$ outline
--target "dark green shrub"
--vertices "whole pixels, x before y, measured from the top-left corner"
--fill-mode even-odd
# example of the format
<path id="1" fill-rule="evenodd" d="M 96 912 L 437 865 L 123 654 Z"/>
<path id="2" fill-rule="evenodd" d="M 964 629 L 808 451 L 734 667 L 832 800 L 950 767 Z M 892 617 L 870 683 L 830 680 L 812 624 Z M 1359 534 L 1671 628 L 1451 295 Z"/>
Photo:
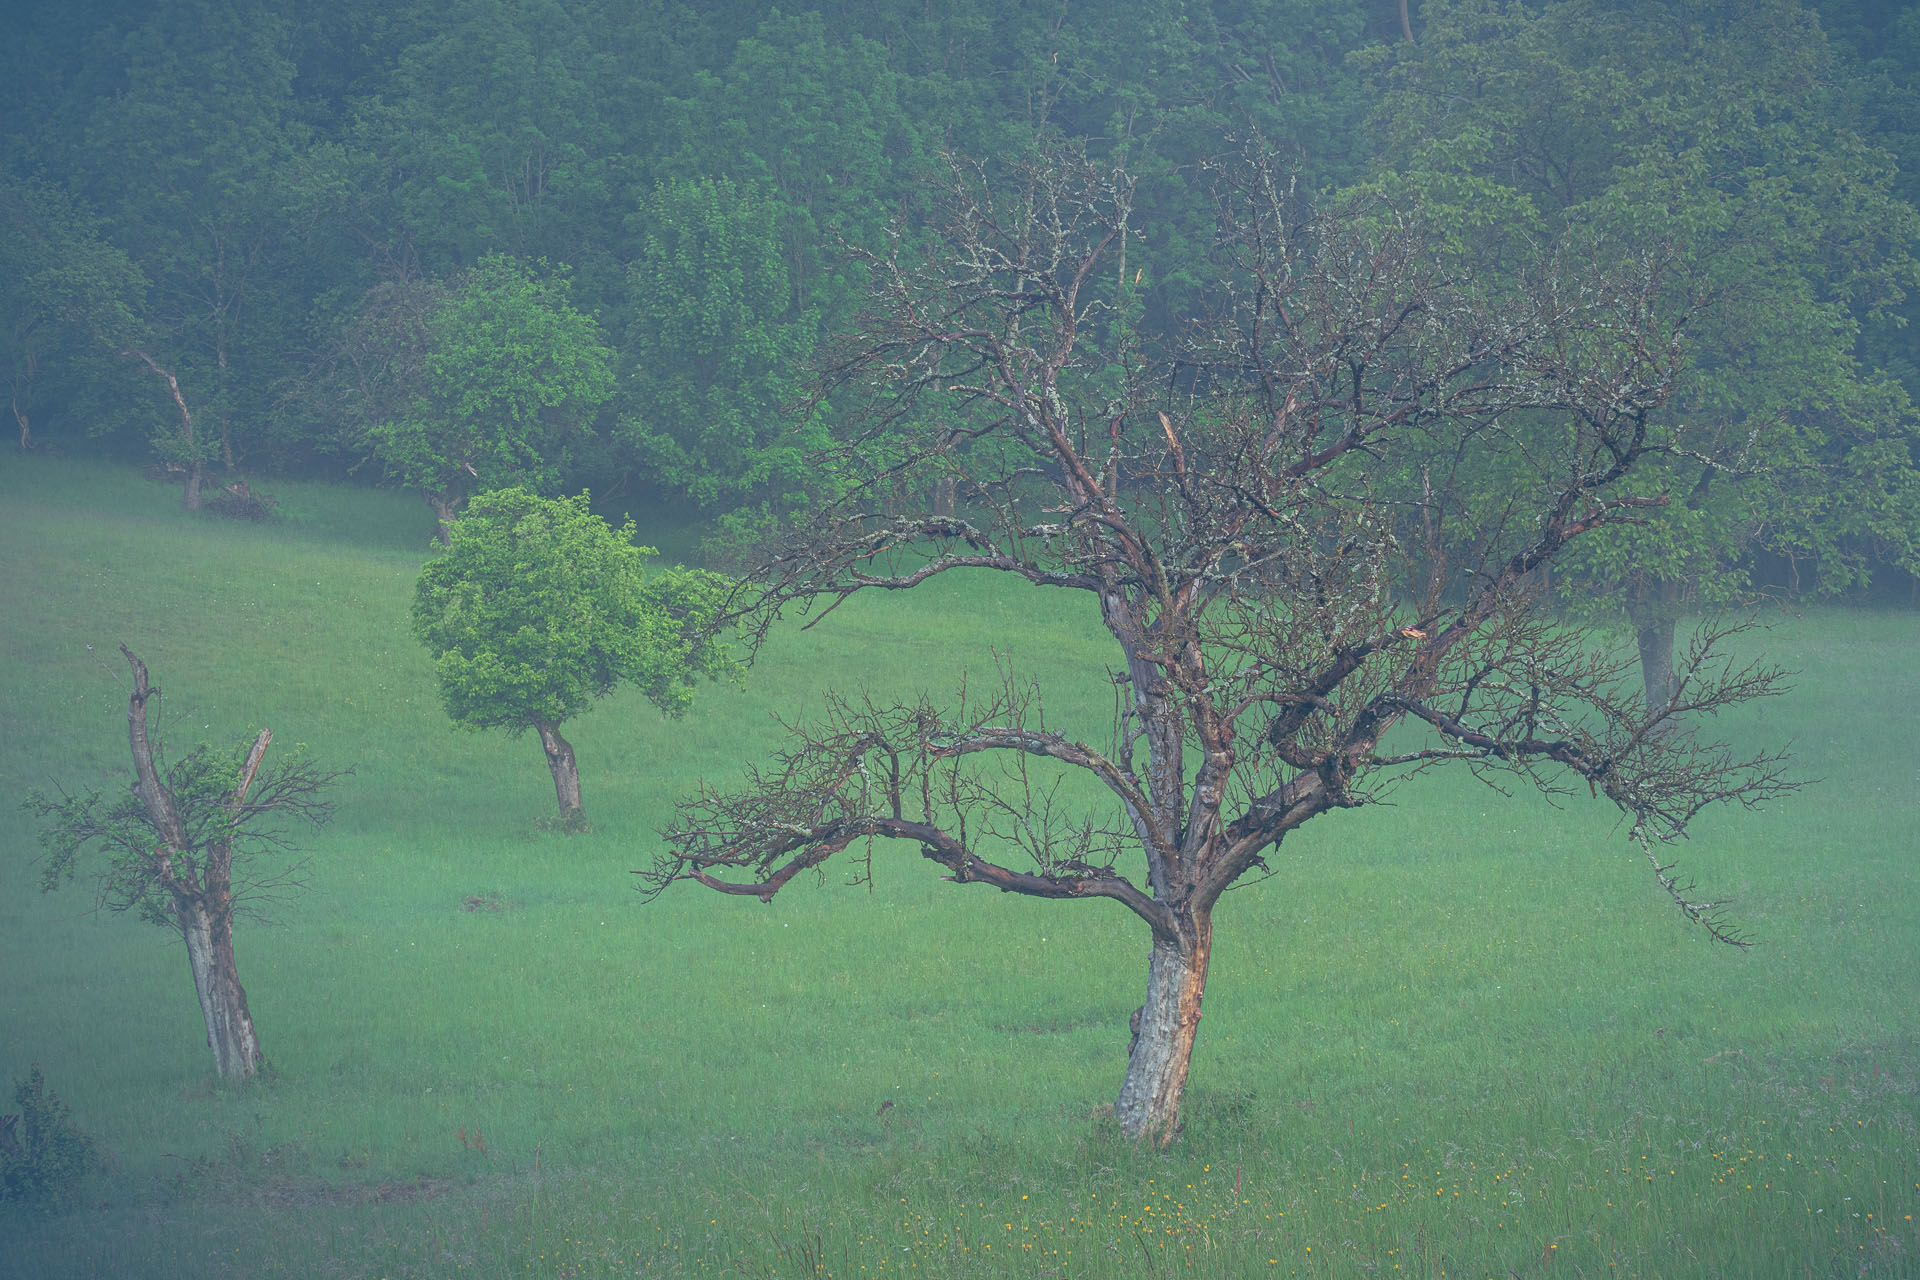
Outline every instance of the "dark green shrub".
<path id="1" fill-rule="evenodd" d="M 45 1085 L 40 1067 L 35 1063 L 26 1079 L 15 1085 L 15 1113 L 0 1115 L 0 1202 L 39 1202 L 60 1200 L 70 1196 L 81 1178 L 94 1166 L 93 1141 L 73 1125 L 66 1104 Z"/>

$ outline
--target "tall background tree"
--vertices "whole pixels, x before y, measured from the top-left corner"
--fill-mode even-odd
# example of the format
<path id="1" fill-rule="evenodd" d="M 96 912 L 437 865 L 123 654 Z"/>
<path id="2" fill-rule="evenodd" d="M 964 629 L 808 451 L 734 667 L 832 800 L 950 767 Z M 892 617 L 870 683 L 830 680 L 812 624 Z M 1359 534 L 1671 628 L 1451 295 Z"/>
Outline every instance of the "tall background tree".
<path id="1" fill-rule="evenodd" d="M 34 0 L 10 13 L 0 51 L 0 160 L 10 181 L 58 192 L 151 286 L 131 293 L 126 365 L 113 369 L 81 326 L 40 324 L 11 351 L 31 430 L 55 446 L 161 456 L 189 482 L 206 465 L 379 475 L 432 490 L 451 510 L 475 483 L 578 484 L 694 499 L 704 518 L 748 524 L 819 487 L 797 464 L 812 442 L 857 428 L 832 401 L 795 436 L 769 423 L 818 333 L 847 326 L 865 283 L 841 243 L 876 252 L 942 151 L 1011 155 L 1037 131 L 1073 138 L 1148 180 L 1111 272 L 1128 282 L 1127 323 L 1146 336 L 1173 334 L 1203 303 L 1212 212 L 1198 166 L 1227 130 L 1252 128 L 1293 161 L 1302 193 L 1364 181 L 1422 201 L 1497 276 L 1513 244 L 1585 227 L 1613 242 L 1672 240 L 1688 259 L 1670 287 L 1709 299 L 1692 330 L 1699 354 L 1668 410 L 1753 444 L 1712 476 L 1681 464 L 1646 482 L 1682 497 L 1637 533 L 1598 539 L 1556 571 L 1634 609 L 1659 672 L 1678 612 L 1765 586 L 1844 592 L 1874 579 L 1916 581 L 1914 435 L 1895 387 L 1920 388 L 1910 329 L 1915 148 L 1909 87 L 1920 25 L 1880 0 L 1826 0 L 1816 17 L 1791 0 L 1748 0 L 1676 10 L 1652 0 L 1559 0 L 1535 6 L 1432 0 L 1412 13 L 1413 42 L 1392 3 L 1128 3 L 1051 9 L 978 3 L 607 7 L 592 0 L 468 0 L 455 6 L 357 1 L 294 12 L 252 0 L 167 0 L 155 5 Z M 428 367 L 421 323 L 380 356 L 391 325 L 495 256 L 569 263 L 567 303 L 603 330 L 586 345 L 615 348 L 616 433 L 585 436 L 598 402 L 483 459 L 440 455 L 367 430 L 404 421 L 382 397 Z M 355 377 L 381 367 L 388 381 L 344 390 L 334 375 L 356 343 Z"/>
<path id="2" fill-rule="evenodd" d="M 72 406 L 86 383 L 124 384 L 128 349 L 139 345 L 147 281 L 121 250 L 102 238 L 97 221 L 85 214 L 64 190 L 34 181 L 0 181 L 0 341 L 11 414 L 23 453 L 35 447 L 35 420 L 43 399 Z M 52 397 L 41 394 L 50 386 L 56 389 Z"/>
<path id="3" fill-rule="evenodd" d="M 624 350 L 630 362 L 619 440 L 654 484 L 686 494 L 705 511 L 720 512 L 758 505 L 787 511 L 805 503 L 810 485 L 809 458 L 824 444 L 824 413 L 813 413 L 794 422 L 784 410 L 800 398 L 815 339 L 817 312 L 797 309 L 777 226 L 778 212 L 764 194 L 724 179 L 662 183 L 642 206 L 647 231 L 639 259 L 631 269 L 631 326 Z"/>
<path id="4" fill-rule="evenodd" d="M 1914 415 L 1896 379 L 1858 360 L 1861 325 L 1898 305 L 1915 280 L 1920 218 L 1894 189 L 1892 157 L 1863 138 L 1854 110 L 1832 85 L 1840 69 L 1814 16 L 1793 0 L 1750 0 L 1674 11 L 1670 5 L 1563 0 L 1533 8 L 1475 0 L 1424 5 L 1420 43 L 1396 48 L 1381 83 L 1377 188 L 1420 204 L 1427 217 L 1453 230 L 1457 249 L 1490 276 L 1508 272 L 1530 241 L 1579 233 L 1605 245 L 1669 244 L 1678 256 L 1667 289 L 1694 313 L 1688 329 L 1693 356 L 1661 414 L 1717 441 L 1710 458 L 1674 454 L 1636 478 L 1642 492 L 1673 497 L 1659 512 L 1586 543 L 1562 564 L 1574 600 L 1597 599 L 1624 610 L 1638 636 L 1650 704 L 1671 697 L 1676 623 L 1693 608 L 1726 603 L 1749 592 L 1755 551 L 1782 556 L 1813 587 L 1835 592 L 1859 586 L 1875 562 L 1918 568 L 1911 529 L 1920 504 Z"/>
<path id="5" fill-rule="evenodd" d="M 602 342 L 597 322 L 572 306 L 567 274 L 542 263 L 542 271 L 498 253 L 451 280 L 413 319 L 407 303 L 384 290 L 371 297 L 359 331 L 366 343 L 386 345 L 383 381 L 362 383 L 366 439 L 375 458 L 392 478 L 422 493 L 438 518 L 441 541 L 471 492 L 517 484 L 551 493 L 565 474 L 570 451 L 614 392 L 612 353 Z"/>

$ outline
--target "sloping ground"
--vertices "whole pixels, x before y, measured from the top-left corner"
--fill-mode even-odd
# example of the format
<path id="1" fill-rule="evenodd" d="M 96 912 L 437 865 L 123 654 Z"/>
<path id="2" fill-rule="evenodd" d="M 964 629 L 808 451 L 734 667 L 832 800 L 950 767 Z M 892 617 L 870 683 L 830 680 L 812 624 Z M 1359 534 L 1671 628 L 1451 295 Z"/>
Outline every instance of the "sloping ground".
<path id="1" fill-rule="evenodd" d="M 32 459 L 0 466 L 0 1071 L 17 1081 L 34 1061 L 111 1157 L 78 1206 L 49 1216 L 0 1209 L 0 1276 L 852 1275 L 1469 1274 L 1911 1274 L 1919 1160 L 1920 783 L 1910 733 L 1920 702 L 1920 618 L 1832 611 L 1784 619 L 1753 642 L 1803 673 L 1791 698 L 1746 710 L 1730 730 L 1747 742 L 1790 740 L 1815 788 L 1773 810 L 1704 821 L 1682 864 L 1761 941 L 1747 953 L 1711 947 L 1667 906 L 1605 812 L 1500 797 L 1463 777 L 1422 779 L 1386 807 L 1322 822 L 1271 859 L 1276 879 L 1225 902 L 1185 1142 L 1167 1156 L 1128 1149 L 1105 1126 L 1144 972 L 1145 938 L 1116 908 L 1043 904 L 940 883 L 909 849 L 876 849 L 872 889 L 826 883 L 763 906 L 687 890 L 642 908 L 630 884 L 673 800 L 702 777 L 728 781 L 829 685 L 941 696 L 1005 659 L 1048 680 L 1048 718 L 1101 741 L 1112 715 L 1105 653 L 1060 599 L 971 581 L 846 607 L 815 631 L 781 637 L 742 687 L 708 689 L 683 723 L 621 696 L 575 725 L 592 833 L 570 839 L 541 829 L 553 798 L 536 743 L 451 729 L 405 620 L 427 522 L 410 499 L 320 486 L 277 486 L 289 520 L 263 528 L 181 516 L 169 489 L 89 464 Z M 123 640 L 139 650 L 168 694 L 163 722 L 179 746 L 261 725 L 354 773 L 332 826 L 311 840 L 307 894 L 239 930 L 240 967 L 275 1074 L 242 1090 L 214 1086 L 179 941 L 133 920 L 94 913 L 84 884 L 41 897 L 27 789 L 125 785 Z"/>

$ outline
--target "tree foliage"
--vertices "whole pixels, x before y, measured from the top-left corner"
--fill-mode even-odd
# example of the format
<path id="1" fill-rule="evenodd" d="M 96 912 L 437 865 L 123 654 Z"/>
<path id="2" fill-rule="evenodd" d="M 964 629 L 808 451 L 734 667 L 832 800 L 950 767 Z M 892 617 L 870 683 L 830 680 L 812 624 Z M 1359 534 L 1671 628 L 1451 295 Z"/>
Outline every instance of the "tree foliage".
<path id="1" fill-rule="evenodd" d="M 225 901 L 237 908 L 279 902 L 302 882 L 304 861 L 292 856 L 289 821 L 318 827 L 330 817 L 333 805 L 319 794 L 343 774 L 324 770 L 299 751 L 264 765 L 262 735 L 249 735 L 224 748 L 202 742 L 171 761 L 155 735 L 156 782 L 182 823 L 178 832 L 161 831 L 140 784 L 112 793 L 36 794 L 28 805 L 44 819 L 42 889 L 49 892 L 75 879 L 90 850 L 98 849 L 106 858 L 98 873 L 98 901 L 112 912 L 133 914 L 148 923 L 176 929 L 181 901 Z"/>
<path id="2" fill-rule="evenodd" d="M 1644 637 L 1669 648 L 1675 618 L 1697 605 L 1724 604 L 1748 591 L 1751 549 L 1759 546 L 1808 565 L 1810 580 L 1836 592 L 1860 585 L 1874 560 L 1915 567 L 1911 530 L 1920 502 L 1913 413 L 1897 383 L 1855 359 L 1862 320 L 1898 304 L 1915 281 L 1920 216 L 1893 189 L 1893 159 L 1864 138 L 1846 101 L 1831 89 L 1838 65 L 1815 18 L 1794 0 L 1754 0 L 1675 13 L 1667 5 L 1563 0 L 1533 8 L 1463 0 L 1424 6 L 1421 43 L 1398 50 L 1381 79 L 1376 187 L 1418 204 L 1482 273 L 1497 278 L 1536 238 L 1583 235 L 1600 244 L 1670 246 L 1669 305 L 1690 307 L 1690 352 L 1661 416 L 1715 442 L 1697 454 L 1675 453 L 1642 471 L 1638 490 L 1674 499 L 1637 522 L 1589 540 L 1561 566 L 1582 599 L 1626 607 Z M 1664 697 L 1666 655 L 1648 655 L 1647 696 Z"/>
<path id="3" fill-rule="evenodd" d="M 800 460 L 832 433 L 858 430 L 836 400 L 794 435 L 774 425 L 818 334 L 850 325 L 866 284 L 841 243 L 883 253 L 890 220 L 945 151 L 1010 156 L 1037 134 L 1073 138 L 1142 178 L 1134 220 L 1108 269 L 1130 281 L 1129 324 L 1167 340 L 1205 305 L 1212 219 L 1202 162 L 1234 130 L 1253 129 L 1288 156 L 1306 193 L 1366 180 L 1420 197 L 1432 224 L 1481 243 L 1480 266 L 1496 275 L 1528 242 L 1583 225 L 1618 243 L 1670 239 L 1689 256 L 1668 287 L 1711 289 L 1721 320 L 1703 311 L 1691 328 L 1698 353 L 1666 412 L 1720 422 L 1729 439 L 1753 439 L 1743 470 L 1720 470 L 1693 500 L 1672 503 L 1638 532 L 1595 540 L 1559 572 L 1677 607 L 1744 593 L 1755 549 L 1781 562 L 1770 578 L 1853 591 L 1876 570 L 1916 566 L 1911 422 L 1876 369 L 1920 390 L 1908 318 L 1916 132 L 1908 109 L 1917 32 L 1910 14 L 1853 0 L 1820 0 L 1837 52 L 1798 0 L 1743 0 L 1677 12 L 1656 0 L 1428 0 L 1405 29 L 1394 5 L 1319 0 L 1155 0 L 1050 9 L 970 0 L 690 8 L 663 0 L 355 0 L 290 14 L 261 0 L 17 7 L 0 42 L 0 141 L 7 181 L 43 183 L 97 217 L 100 237 L 152 287 L 127 294 L 146 356 L 116 370 L 91 353 L 92 338 L 68 324 L 35 330 L 31 376 L 15 376 L 30 431 L 117 450 L 157 451 L 169 465 L 393 466 L 451 515 L 467 493 L 504 483 L 688 495 L 709 515 L 750 526 L 821 488 Z M 354 398 L 336 377 L 345 345 L 370 337 L 419 286 L 456 292 L 490 254 L 565 265 L 567 304 L 606 326 L 581 348 L 616 346 L 617 399 L 545 406 L 542 431 L 481 433 L 493 446 L 471 454 L 422 381 L 401 398 L 431 412 Z M 1699 471 L 1679 464 L 1659 483 L 1695 494 Z M 582 433 L 602 404 L 617 403 L 615 432 Z"/>
<path id="4" fill-rule="evenodd" d="M 391 413 L 373 418 L 366 429 L 373 451 L 387 472 L 402 484 L 425 493 L 444 524 L 472 492 L 514 484 L 549 491 L 559 483 L 572 439 L 591 428 L 593 416 L 613 395 L 612 351 L 602 343 L 597 322 L 571 305 L 565 273 L 536 274 L 526 263 L 494 254 L 452 280 L 416 328 L 380 326 L 397 346 L 388 368 L 414 379 Z"/>
<path id="5" fill-rule="evenodd" d="M 31 449 L 41 388 L 49 379 L 63 383 L 70 397 L 76 382 L 112 382 L 123 352 L 140 341 L 140 312 L 148 282 L 123 251 L 102 237 L 97 220 L 87 216 L 64 190 L 41 182 L 0 180 L 0 355 L 21 450 Z"/>
<path id="6" fill-rule="evenodd" d="M 421 570 L 412 611 L 414 632 L 432 656 L 446 710 L 455 723 L 465 728 L 539 732 L 548 751 L 564 816 L 580 807 L 572 753 L 556 729 L 625 681 L 670 717 L 686 713 L 700 678 L 726 675 L 732 664 L 710 629 L 730 589 L 725 578 L 702 571 L 673 568 L 647 572 L 646 562 L 656 552 L 635 545 L 633 523 L 614 528 L 589 510 L 587 494 L 548 500 L 522 488 L 477 494 L 453 529 L 449 547 Z"/>
<path id="7" fill-rule="evenodd" d="M 712 179 L 661 184 L 644 205 L 645 245 L 631 272 L 632 326 L 627 345 L 633 364 L 619 437 L 654 483 L 684 493 L 709 512 L 763 504 L 786 510 L 803 504 L 816 477 L 809 472 L 809 458 L 826 442 L 823 413 L 791 420 L 783 408 L 801 398 L 805 372 L 812 360 L 816 315 L 796 312 L 772 203 L 755 188 Z"/>
<path id="8" fill-rule="evenodd" d="M 14 1088 L 14 1111 L 0 1116 L 0 1203 L 57 1203 L 70 1197 L 78 1183 L 97 1164 L 93 1140 L 73 1123 L 68 1105 L 47 1086 L 37 1062 Z"/>

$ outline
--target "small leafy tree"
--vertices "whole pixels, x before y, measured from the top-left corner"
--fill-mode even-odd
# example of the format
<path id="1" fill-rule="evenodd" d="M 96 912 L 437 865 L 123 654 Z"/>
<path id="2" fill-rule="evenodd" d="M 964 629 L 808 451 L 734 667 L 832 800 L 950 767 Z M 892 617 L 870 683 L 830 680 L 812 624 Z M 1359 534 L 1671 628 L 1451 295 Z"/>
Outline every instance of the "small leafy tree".
<path id="1" fill-rule="evenodd" d="M 726 580 L 712 573 L 675 568 L 648 574 L 645 563 L 656 551 L 635 545 L 631 520 L 616 530 L 589 510 L 588 494 L 548 500 L 522 488 L 477 494 L 452 529 L 449 548 L 423 568 L 412 611 L 414 631 L 432 655 L 448 715 L 469 730 L 502 728 L 516 735 L 530 728 L 539 735 L 552 773 L 563 825 L 576 826 L 583 816 L 575 752 L 558 727 L 627 680 L 669 717 L 685 714 L 699 676 L 717 677 L 731 669 L 725 650 L 712 641 L 710 628 L 730 589 Z"/>
<path id="2" fill-rule="evenodd" d="M 236 908 L 249 898 L 270 897 L 298 883 L 299 864 L 263 872 L 259 858 L 288 848 L 284 826 L 289 818 L 319 826 L 333 810 L 320 794 L 346 771 L 323 771 L 300 755 L 272 766 L 263 763 L 273 735 L 265 729 L 226 752 L 204 744 L 172 763 L 149 726 L 148 705 L 161 691 L 150 686 L 146 665 L 125 646 L 120 646 L 134 674 L 127 719 L 136 780 L 132 789 L 107 796 L 94 790 L 79 796 L 34 793 L 27 805 L 43 817 L 42 843 L 48 854 L 42 886 L 47 892 L 74 878 L 81 853 L 94 845 L 106 850 L 109 861 L 100 878 L 101 901 L 113 911 L 133 911 L 149 922 L 178 929 L 184 939 L 218 1074 L 231 1079 L 255 1074 L 264 1059 L 235 963 L 232 929 Z"/>

